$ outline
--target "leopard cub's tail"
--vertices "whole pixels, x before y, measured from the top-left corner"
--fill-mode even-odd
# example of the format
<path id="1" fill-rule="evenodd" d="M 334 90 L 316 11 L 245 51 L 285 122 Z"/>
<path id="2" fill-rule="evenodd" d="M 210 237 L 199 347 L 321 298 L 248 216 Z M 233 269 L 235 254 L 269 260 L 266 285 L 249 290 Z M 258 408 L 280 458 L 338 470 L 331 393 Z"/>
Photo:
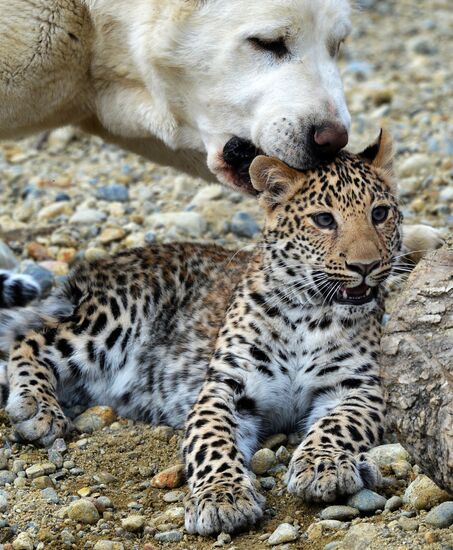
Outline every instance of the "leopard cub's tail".
<path id="1" fill-rule="evenodd" d="M 75 305 L 62 293 L 56 293 L 34 306 L 22 307 L 18 307 L 10 309 L 0 309 L 0 351 L 8 352 L 13 342 L 19 337 L 24 335 L 31 330 L 38 330 L 46 325 L 51 326 L 59 322 L 72 316 Z"/>

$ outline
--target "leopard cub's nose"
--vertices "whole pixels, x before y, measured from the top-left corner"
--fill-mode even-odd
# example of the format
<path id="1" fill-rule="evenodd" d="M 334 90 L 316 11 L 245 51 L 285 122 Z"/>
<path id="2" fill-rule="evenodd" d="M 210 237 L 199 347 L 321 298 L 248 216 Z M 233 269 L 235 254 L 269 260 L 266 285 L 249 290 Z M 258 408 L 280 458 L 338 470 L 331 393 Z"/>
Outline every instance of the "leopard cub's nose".
<path id="1" fill-rule="evenodd" d="M 354 272 L 358 273 L 365 277 L 380 265 L 380 260 L 379 260 L 368 263 L 346 263 L 346 267 L 350 270 Z"/>

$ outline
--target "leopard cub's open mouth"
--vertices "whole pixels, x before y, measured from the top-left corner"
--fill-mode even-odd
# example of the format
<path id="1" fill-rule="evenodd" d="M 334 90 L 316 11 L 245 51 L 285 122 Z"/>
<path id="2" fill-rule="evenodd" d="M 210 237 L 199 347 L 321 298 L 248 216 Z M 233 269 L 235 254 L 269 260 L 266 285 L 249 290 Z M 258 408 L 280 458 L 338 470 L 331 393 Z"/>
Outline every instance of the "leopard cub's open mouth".
<path id="1" fill-rule="evenodd" d="M 366 284 L 367 283 L 363 283 L 353 288 L 342 287 L 337 291 L 334 297 L 334 301 L 339 304 L 358 305 L 362 305 L 370 302 L 376 298 L 378 289 L 375 287 L 371 287 Z"/>

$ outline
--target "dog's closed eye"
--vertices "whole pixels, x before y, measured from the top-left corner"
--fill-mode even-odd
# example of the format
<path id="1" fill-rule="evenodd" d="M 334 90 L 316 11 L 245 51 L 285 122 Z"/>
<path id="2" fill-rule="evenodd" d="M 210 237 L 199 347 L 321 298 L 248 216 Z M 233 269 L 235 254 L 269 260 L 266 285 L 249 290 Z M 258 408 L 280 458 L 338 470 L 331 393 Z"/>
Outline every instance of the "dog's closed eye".
<path id="1" fill-rule="evenodd" d="M 248 40 L 256 49 L 267 52 L 271 53 L 277 57 L 281 58 L 288 55 L 289 51 L 284 37 L 279 37 L 275 39 L 266 39 L 258 37 L 249 37 Z"/>

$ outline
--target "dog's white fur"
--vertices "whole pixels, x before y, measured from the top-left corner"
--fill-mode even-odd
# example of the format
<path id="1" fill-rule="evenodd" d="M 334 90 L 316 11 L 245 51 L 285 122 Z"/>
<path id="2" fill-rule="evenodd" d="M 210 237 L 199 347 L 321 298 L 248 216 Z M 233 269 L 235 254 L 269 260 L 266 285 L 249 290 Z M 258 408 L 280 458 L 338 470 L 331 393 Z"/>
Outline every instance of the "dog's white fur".
<path id="1" fill-rule="evenodd" d="M 304 167 L 308 161 L 306 142 L 310 127 L 325 122 L 337 123 L 349 128 L 350 120 L 336 63 L 337 47 L 350 31 L 348 0 L 138 0 L 0 0 L 0 137 L 11 137 L 72 123 L 158 162 L 173 165 L 206 178 L 231 183 L 221 155 L 225 143 L 234 135 L 251 141 L 267 154 L 278 157 L 296 167 Z M 249 43 L 250 36 L 267 40 L 284 36 L 291 54 L 281 60 Z"/>

